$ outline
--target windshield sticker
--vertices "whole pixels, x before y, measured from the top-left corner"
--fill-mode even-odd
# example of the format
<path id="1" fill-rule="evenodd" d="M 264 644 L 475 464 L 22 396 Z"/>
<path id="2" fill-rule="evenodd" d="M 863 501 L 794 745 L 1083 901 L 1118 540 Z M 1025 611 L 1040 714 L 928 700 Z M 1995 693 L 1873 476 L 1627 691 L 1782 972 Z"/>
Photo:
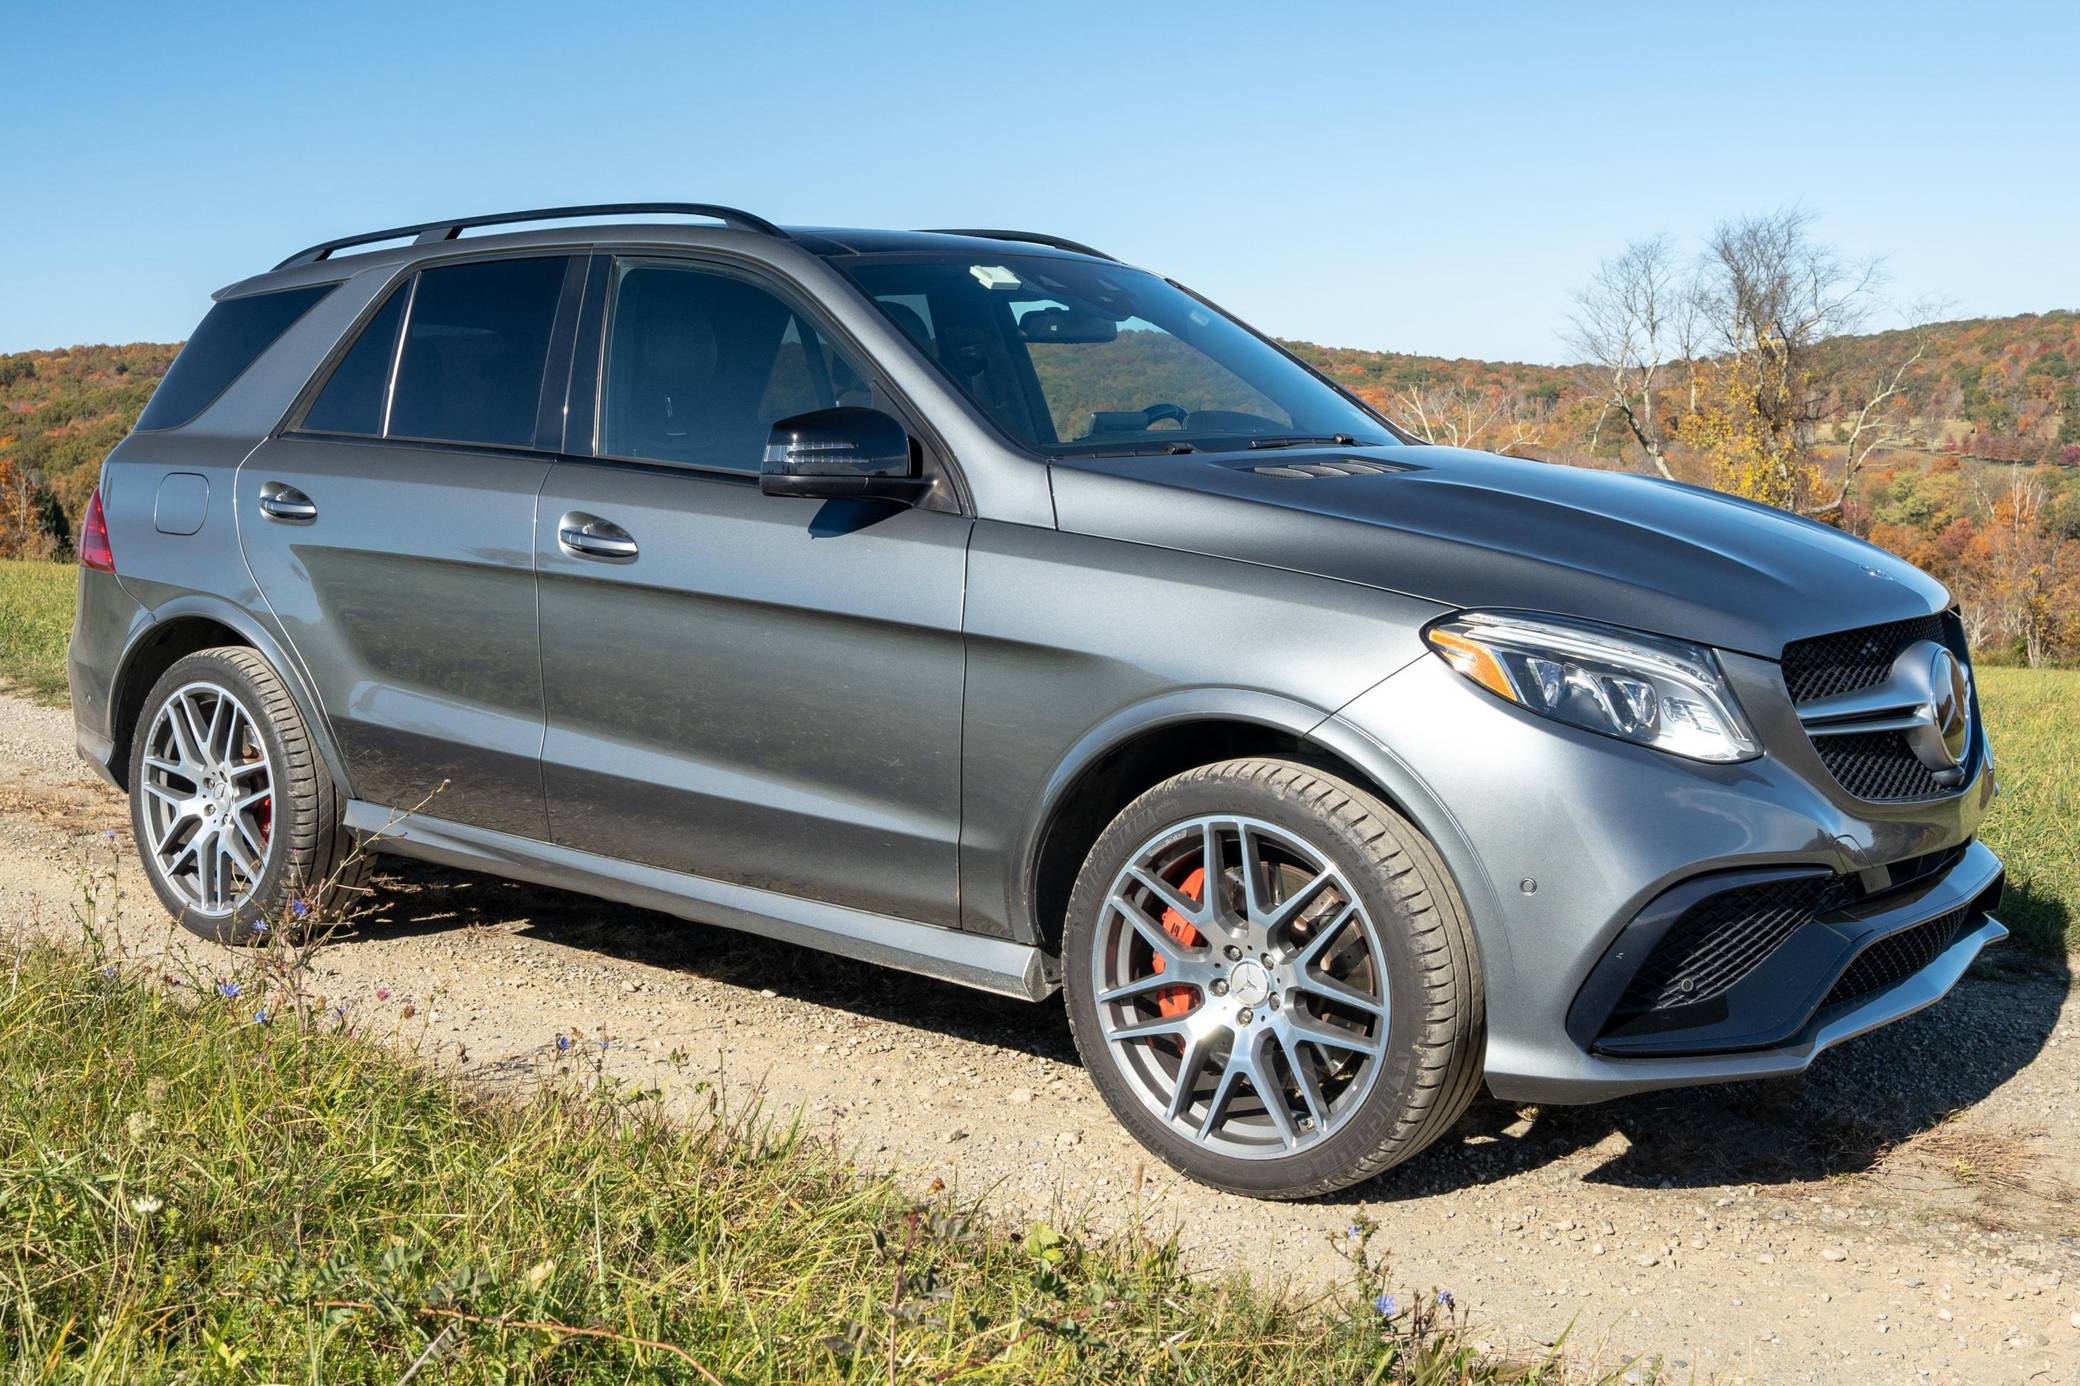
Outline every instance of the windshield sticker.
<path id="1" fill-rule="evenodd" d="M 971 275 L 986 289 L 1017 289 L 1023 286 L 1018 277 L 1006 267 L 977 265 L 969 267 Z"/>

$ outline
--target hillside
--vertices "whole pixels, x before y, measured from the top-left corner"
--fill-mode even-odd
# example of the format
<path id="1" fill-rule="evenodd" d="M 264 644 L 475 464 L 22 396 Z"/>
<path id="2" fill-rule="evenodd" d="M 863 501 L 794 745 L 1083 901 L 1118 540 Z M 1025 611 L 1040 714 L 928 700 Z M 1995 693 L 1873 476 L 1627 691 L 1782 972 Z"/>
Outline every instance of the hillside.
<path id="1" fill-rule="evenodd" d="M 2080 439 L 2080 312 L 2062 311 L 1943 323 L 1927 329 L 1924 355 L 1908 372 L 1892 429 L 1907 448 L 2004 461 L 2060 461 Z M 1358 350 L 1293 341 L 1290 348 L 1343 385 L 1433 441 L 1517 451 L 1558 461 L 1601 466 L 1634 466 L 1620 431 L 1603 420 L 1594 376 L 1586 369 Z M 0 554 L 33 551 L 37 492 L 47 493 L 75 531 L 100 460 L 125 434 L 178 349 L 178 344 L 86 345 L 0 356 L 0 486 L 8 513 L 0 523 Z M 1849 374 L 1874 373 L 1912 350 L 1903 332 L 1837 338 L 1825 349 L 1848 359 Z M 1105 401 L 1102 407 L 1137 407 L 1141 401 Z"/>
<path id="2" fill-rule="evenodd" d="M 1905 445 L 2003 461 L 2053 462 L 2080 439 L 2080 311 L 2054 312 L 1938 323 L 1925 328 L 1923 356 L 1906 370 L 1891 429 Z M 1289 342 L 1291 349 L 1378 408 L 1436 441 L 1517 450 L 1556 460 L 1607 466 L 1620 460 L 1621 433 L 1596 427 L 1602 410 L 1592 369 L 1432 357 Z M 1823 347 L 1822 369 L 1840 367 L 1851 382 L 1875 377 L 1914 352 L 1912 333 L 1902 330 L 1834 338 Z"/>
<path id="3" fill-rule="evenodd" d="M 178 350 L 178 344 L 139 343 L 120 346 L 98 345 L 0 355 L 0 506 L 0 556 L 39 556 L 69 548 L 104 457 L 126 435 Z M 61 535 L 55 515 L 42 513 L 53 509 L 64 517 Z"/>

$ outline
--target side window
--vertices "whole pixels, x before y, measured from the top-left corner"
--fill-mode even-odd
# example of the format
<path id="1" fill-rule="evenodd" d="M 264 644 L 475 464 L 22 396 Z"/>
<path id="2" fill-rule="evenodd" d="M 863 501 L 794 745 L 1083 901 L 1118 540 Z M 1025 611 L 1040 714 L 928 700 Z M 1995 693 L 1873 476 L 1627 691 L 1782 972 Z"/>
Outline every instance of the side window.
<path id="1" fill-rule="evenodd" d="M 534 442 L 546 358 L 567 263 L 561 256 L 452 265 L 420 271 L 407 315 L 390 406 L 388 437 L 527 447 Z"/>
<path id="2" fill-rule="evenodd" d="M 605 455 L 680 463 L 755 473 L 772 423 L 793 414 L 840 405 L 880 406 L 866 374 L 818 333 L 809 321 L 769 290 L 735 275 L 671 261 L 617 260 L 609 312 L 601 398 L 600 451 Z"/>
<path id="3" fill-rule="evenodd" d="M 377 436 L 383 432 L 383 419 L 398 332 L 411 287 L 409 281 L 396 287 L 378 312 L 371 318 L 335 369 L 301 422 L 302 429 L 321 432 Z"/>
<path id="4" fill-rule="evenodd" d="M 212 403 L 304 313 L 329 293 L 335 285 L 325 284 L 223 300 L 214 305 L 180 352 L 137 422 L 138 430 L 168 429 L 186 424 Z"/>

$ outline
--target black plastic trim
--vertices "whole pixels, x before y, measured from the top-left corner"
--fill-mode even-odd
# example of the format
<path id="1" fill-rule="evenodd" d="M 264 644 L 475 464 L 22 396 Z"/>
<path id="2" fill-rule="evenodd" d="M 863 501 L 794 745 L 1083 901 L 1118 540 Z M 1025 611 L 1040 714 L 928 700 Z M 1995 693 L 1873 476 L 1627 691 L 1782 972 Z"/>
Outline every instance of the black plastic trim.
<path id="1" fill-rule="evenodd" d="M 1837 874 L 1822 865 L 1767 867 L 1716 872 L 1687 879 L 1666 890 L 1643 907 L 1613 941 L 1581 987 L 1569 1009 L 1566 1024 L 1568 1036 L 1583 1049 L 1592 1048 L 1626 989 L 1671 929 L 1691 909 L 1710 897 L 1732 890 L 1784 881 L 1829 877 Z"/>
<path id="2" fill-rule="evenodd" d="M 1703 1004 L 1649 1013 L 1589 1038 L 1584 1047 L 1602 1055 L 1617 1057 L 1675 1057 L 1769 1048 L 1787 1043 L 1808 1028 L 1826 1005 L 1830 992 L 1859 956 L 1877 942 L 1962 910 L 1961 931 L 1977 927 L 1998 907 L 2005 875 L 1997 857 L 1981 843 L 1973 843 L 1947 872 L 1819 914 L 1727 992 Z M 1570 1009 L 1569 1036 L 1583 1044 L 1575 1009 Z M 1602 1023 L 1594 1012 L 1580 1014 L 1584 1023 Z"/>

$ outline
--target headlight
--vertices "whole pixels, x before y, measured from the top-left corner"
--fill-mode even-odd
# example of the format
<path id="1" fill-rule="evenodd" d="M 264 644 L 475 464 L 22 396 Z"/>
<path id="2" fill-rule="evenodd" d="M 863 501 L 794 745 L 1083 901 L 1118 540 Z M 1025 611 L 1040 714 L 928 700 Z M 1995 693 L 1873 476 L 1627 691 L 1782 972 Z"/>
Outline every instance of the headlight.
<path id="1" fill-rule="evenodd" d="M 1600 733 L 1702 761 L 1731 762 L 1755 758 L 1761 752 L 1713 653 L 1701 646 L 1564 618 L 1468 613 L 1432 625 L 1424 634 L 1432 649 L 1457 671 L 1492 692 L 1531 711 Z"/>

